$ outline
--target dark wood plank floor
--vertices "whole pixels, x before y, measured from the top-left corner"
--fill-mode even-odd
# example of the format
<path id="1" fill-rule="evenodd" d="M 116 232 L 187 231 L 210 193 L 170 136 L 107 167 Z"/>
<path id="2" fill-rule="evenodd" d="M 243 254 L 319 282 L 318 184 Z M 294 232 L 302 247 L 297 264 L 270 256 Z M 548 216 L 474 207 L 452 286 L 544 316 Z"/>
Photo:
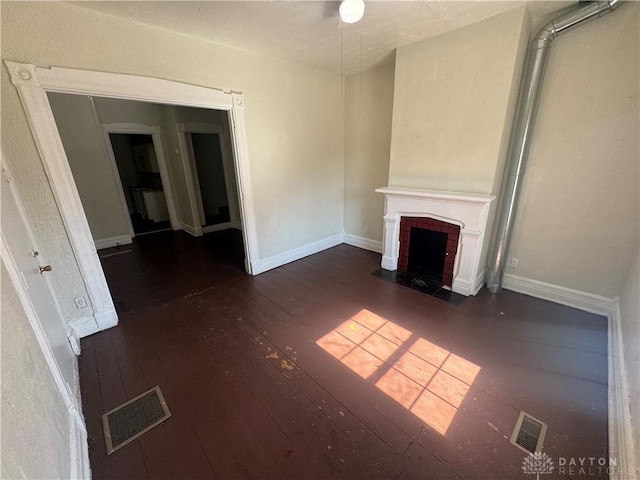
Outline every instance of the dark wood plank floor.
<path id="1" fill-rule="evenodd" d="M 121 318 L 117 327 L 83 339 L 80 372 L 83 407 L 88 427 L 91 464 L 94 478 L 434 478 L 527 479 L 521 468 L 525 454 L 508 441 L 521 409 L 549 424 L 544 450 L 554 461 L 556 478 L 585 478 L 576 471 L 560 470 L 560 458 L 607 457 L 607 331 L 605 318 L 509 292 L 494 296 L 484 290 L 457 307 L 383 280 L 370 273 L 379 268 L 380 256 L 345 244 L 252 278 L 243 272 L 241 235 L 231 230 L 195 239 L 181 232 L 166 232 L 140 237 L 134 245 L 103 251 L 102 263 Z M 159 384 L 173 417 L 109 456 L 105 454 L 101 414 Z M 607 478 L 606 472 L 591 471 L 589 478 Z M 444 352 L 446 362 L 429 357 Z M 431 379 L 418 385 L 425 374 Z"/>

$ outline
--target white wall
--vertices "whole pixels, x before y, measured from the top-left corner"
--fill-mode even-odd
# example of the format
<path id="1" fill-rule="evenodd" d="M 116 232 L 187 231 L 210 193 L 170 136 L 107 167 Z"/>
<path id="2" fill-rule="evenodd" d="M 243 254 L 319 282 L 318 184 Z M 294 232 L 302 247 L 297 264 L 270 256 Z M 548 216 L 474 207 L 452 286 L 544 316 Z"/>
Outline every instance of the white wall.
<path id="1" fill-rule="evenodd" d="M 517 92 L 529 29 L 529 17 L 524 7 L 513 10 L 466 27 L 402 47 L 397 49 L 389 177 L 389 186 L 483 193 L 497 193 Z"/>
<path id="2" fill-rule="evenodd" d="M 2 287 L 0 297 L 0 308 L 2 320 L 0 324 L 0 335 L 2 339 L 1 362 L 1 374 L 2 382 L 0 412 L 0 422 L 2 426 L 0 441 L 0 477 L 4 479 L 31 478 L 72 478 L 69 413 L 57 387 L 4 264 L 0 262 Z"/>
<path id="3" fill-rule="evenodd" d="M 640 252 L 638 252 L 630 267 L 620 298 L 621 323 L 622 331 L 624 359 L 629 387 L 629 396 L 631 405 L 632 425 L 632 431 L 635 443 L 635 452 L 640 452 Z M 637 468 L 640 468 L 640 462 L 636 457 Z M 635 474 L 640 475 L 640 470 Z"/>
<path id="4" fill-rule="evenodd" d="M 339 75 L 198 40 L 58 2 L 3 2 L 1 19 L 2 58 L 44 66 L 55 66 L 150 76 L 217 88 L 231 88 L 245 93 L 247 135 L 257 221 L 258 253 L 262 259 L 342 232 L 344 185 L 343 134 L 341 95 L 342 83 Z M 48 243 L 47 257 L 61 266 L 52 277 L 65 312 L 71 319 L 79 316 L 71 298 L 86 293 L 29 128 L 15 88 L 10 83 L 6 69 L 2 67 L 2 132 L 3 144 L 29 217 L 42 244 Z"/>
<path id="5" fill-rule="evenodd" d="M 391 138 L 391 125 L 394 89 L 394 63 L 390 63 L 345 79 L 345 183 L 344 228 L 346 233 L 377 241 L 382 241 L 383 230 L 384 196 L 373 191 L 377 188 L 386 186 L 389 173 L 389 161 Z"/>
<path id="6" fill-rule="evenodd" d="M 522 197 L 509 256 L 519 258 L 518 269 L 507 268 L 508 273 L 610 298 L 621 294 L 629 263 L 633 259 L 640 241 L 639 209 L 640 176 L 639 47 L 640 4 L 627 1 L 614 12 L 566 33 L 553 42 L 533 137 Z"/>
<path id="7" fill-rule="evenodd" d="M 106 154 L 102 132 L 94 116 L 90 96 L 50 93 L 48 96 L 58 129 L 81 200 L 94 241 L 129 235 L 129 224 L 120 198 L 119 187 L 110 161 Z"/>

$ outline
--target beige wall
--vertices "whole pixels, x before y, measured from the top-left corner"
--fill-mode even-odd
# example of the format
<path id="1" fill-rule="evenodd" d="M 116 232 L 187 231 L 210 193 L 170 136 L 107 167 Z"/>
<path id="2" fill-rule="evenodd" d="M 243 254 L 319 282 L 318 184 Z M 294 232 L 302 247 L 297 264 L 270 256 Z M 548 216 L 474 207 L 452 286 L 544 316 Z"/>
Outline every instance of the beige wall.
<path id="1" fill-rule="evenodd" d="M 517 91 L 517 80 L 520 75 L 529 29 L 529 18 L 524 8 L 519 8 L 467 27 L 397 49 L 389 178 L 389 186 L 483 193 L 496 193 L 498 188 Z"/>
<path id="2" fill-rule="evenodd" d="M 640 242 L 639 207 L 640 114 L 639 109 L 639 3 L 627 2 L 613 13 L 566 33 L 553 42 L 531 148 L 522 197 L 509 256 L 519 258 L 518 269 L 508 268 L 508 273 L 607 297 L 619 295 L 622 290 L 628 267 Z"/>
<path id="3" fill-rule="evenodd" d="M 373 191 L 377 188 L 387 185 L 389 170 L 389 162 L 394 85 L 394 62 L 360 74 L 347 77 L 345 82 L 345 182 L 344 229 L 346 233 L 382 242 L 383 229 L 384 196 Z"/>
<path id="4" fill-rule="evenodd" d="M 96 109 L 101 124 L 126 123 L 132 123 L 150 126 L 161 126 L 160 112 L 161 106 L 153 103 L 124 100 L 100 97 L 94 97 Z"/>
<path id="5" fill-rule="evenodd" d="M 256 215 L 259 257 L 265 258 L 340 233 L 343 229 L 344 165 L 343 156 L 342 83 L 339 75 L 201 41 L 57 2 L 2 2 L 2 58 L 42 66 L 55 66 L 149 76 L 245 92 L 246 121 Z M 71 299 L 80 294 L 86 294 L 16 91 L 2 67 L 2 130 L 3 146 L 30 219 L 42 244 L 49 243 L 47 257 L 60 266 L 52 278 L 66 314 L 73 319 L 79 315 Z"/>
<path id="6" fill-rule="evenodd" d="M 103 135 L 94 116 L 90 97 L 81 95 L 70 95 L 49 92 L 48 97 L 65 151 L 94 241 L 129 235 L 129 224 L 122 204 L 118 185 L 113 167 L 104 147 Z"/>
<path id="7" fill-rule="evenodd" d="M 0 467 L 0 477 L 4 479 L 33 478 L 71 478 L 71 465 L 70 424 L 67 409 L 56 385 L 4 264 L 0 262 L 2 286 L 0 304 L 1 315 L 0 334 L 2 345 L 0 365 L 2 382 L 0 413 L 1 432 Z"/>
<path id="8" fill-rule="evenodd" d="M 635 452 L 640 452 L 640 252 L 638 252 L 629 270 L 620 298 L 621 321 L 624 357 L 631 404 L 632 424 L 632 431 L 635 443 Z M 640 469 L 640 461 L 636 458 L 637 466 Z M 640 470 L 635 473 L 640 475 Z"/>

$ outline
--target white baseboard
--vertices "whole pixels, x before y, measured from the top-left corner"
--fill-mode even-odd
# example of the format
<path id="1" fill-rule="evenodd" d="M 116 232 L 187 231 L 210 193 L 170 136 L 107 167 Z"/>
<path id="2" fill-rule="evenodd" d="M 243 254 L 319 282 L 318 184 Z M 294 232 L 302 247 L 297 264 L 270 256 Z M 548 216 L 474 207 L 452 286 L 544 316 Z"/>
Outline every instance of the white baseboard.
<path id="1" fill-rule="evenodd" d="M 575 308 L 592 313 L 605 316 L 610 316 L 615 304 L 613 299 L 543 282 L 522 277 L 510 274 L 505 274 L 503 280 L 503 288 L 513 291 Z"/>
<path id="2" fill-rule="evenodd" d="M 343 242 L 349 245 L 355 246 L 360 248 L 378 253 L 382 253 L 383 247 L 382 242 L 346 233 L 344 233 L 344 238 Z"/>
<path id="3" fill-rule="evenodd" d="M 194 227 L 191 226 L 184 223 L 181 223 L 180 225 L 182 230 L 183 230 L 191 235 L 195 237 L 199 236 L 198 235 Z"/>
<path id="4" fill-rule="evenodd" d="M 220 224 L 204 226 L 202 228 L 204 234 L 209 233 L 235 228 L 235 226 L 234 222 L 225 222 Z"/>
<path id="5" fill-rule="evenodd" d="M 624 359 L 621 324 L 622 321 L 618 298 L 609 298 L 505 273 L 503 281 L 503 288 L 596 314 L 608 317 L 608 413 L 609 435 L 609 457 L 617 462 L 610 476 L 611 480 L 631 480 L 640 478 L 631 429 L 630 395 Z"/>
<path id="6" fill-rule="evenodd" d="M 83 338 L 99 331 L 98 325 L 95 318 L 92 316 L 86 316 L 72 321 L 72 327 L 76 334 L 79 338 Z"/>
<path id="7" fill-rule="evenodd" d="M 621 315 L 619 301 L 616 297 L 609 320 L 608 351 L 609 380 L 608 385 L 609 435 L 609 456 L 617 461 L 617 465 L 610 476 L 611 480 L 631 480 L 640 478 L 639 466 L 634 449 L 634 441 L 631 427 L 632 423 L 630 400 L 630 394 L 624 357 L 624 348 L 622 338 Z"/>
<path id="8" fill-rule="evenodd" d="M 484 269 L 481 269 L 476 278 L 474 284 L 472 288 L 471 295 L 475 296 L 480 290 L 484 285 L 485 281 L 485 274 Z"/>
<path id="9" fill-rule="evenodd" d="M 102 239 L 94 240 L 95 246 L 97 250 L 109 248 L 121 245 L 127 245 L 132 243 L 132 237 L 129 235 L 123 235 Z"/>
<path id="10" fill-rule="evenodd" d="M 256 275 L 308 256 L 338 245 L 343 244 L 343 233 L 340 233 L 302 246 L 252 263 L 251 274 Z"/>

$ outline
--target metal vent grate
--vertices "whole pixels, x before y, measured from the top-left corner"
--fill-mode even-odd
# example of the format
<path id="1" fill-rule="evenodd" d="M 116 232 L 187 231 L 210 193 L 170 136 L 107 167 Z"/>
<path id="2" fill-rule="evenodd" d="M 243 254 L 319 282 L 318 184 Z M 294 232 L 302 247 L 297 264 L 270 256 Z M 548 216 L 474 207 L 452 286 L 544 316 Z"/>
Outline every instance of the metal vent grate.
<path id="1" fill-rule="evenodd" d="M 159 424 L 171 416 L 159 386 L 157 386 L 150 390 L 104 414 L 102 418 L 107 454 L 112 453 Z"/>
<path id="2" fill-rule="evenodd" d="M 536 453 L 542 450 L 545 434 L 546 436 L 547 425 L 528 414 L 521 411 L 519 417 L 514 429 L 510 440 L 513 445 L 528 453 Z"/>

